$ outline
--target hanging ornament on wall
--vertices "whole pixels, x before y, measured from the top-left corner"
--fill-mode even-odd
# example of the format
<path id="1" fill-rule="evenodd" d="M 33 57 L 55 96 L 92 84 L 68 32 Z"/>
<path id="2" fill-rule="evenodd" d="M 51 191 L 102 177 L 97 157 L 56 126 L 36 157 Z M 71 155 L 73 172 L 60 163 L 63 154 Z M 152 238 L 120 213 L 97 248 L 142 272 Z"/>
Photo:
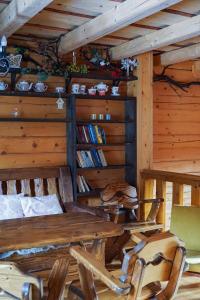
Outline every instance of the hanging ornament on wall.
<path id="1" fill-rule="evenodd" d="M 59 97 L 56 102 L 57 106 L 57 109 L 62 110 L 64 109 L 64 100 L 62 99 L 60 94 L 59 93 Z"/>
<path id="2" fill-rule="evenodd" d="M 8 59 L 6 58 L 6 54 L 7 40 L 5 36 L 3 36 L 0 41 L 0 76 L 2 77 L 6 76 L 9 71 L 10 67 L 10 65 Z"/>

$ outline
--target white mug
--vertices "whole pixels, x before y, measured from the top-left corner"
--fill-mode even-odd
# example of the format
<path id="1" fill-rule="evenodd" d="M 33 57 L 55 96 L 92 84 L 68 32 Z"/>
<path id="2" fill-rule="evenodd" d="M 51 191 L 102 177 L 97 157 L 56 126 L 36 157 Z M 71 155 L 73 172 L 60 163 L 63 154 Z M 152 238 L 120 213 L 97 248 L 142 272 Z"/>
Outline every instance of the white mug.
<path id="1" fill-rule="evenodd" d="M 8 84 L 4 83 L 6 82 L 0 81 L 0 91 L 3 91 L 7 89 L 8 88 Z"/>
<path id="2" fill-rule="evenodd" d="M 86 92 L 86 85 L 81 85 L 80 88 L 80 92 L 81 94 L 85 94 Z"/>
<path id="3" fill-rule="evenodd" d="M 65 93 L 65 88 L 63 87 L 56 87 L 55 89 L 56 93 Z"/>
<path id="4" fill-rule="evenodd" d="M 119 95 L 119 87 L 117 86 L 113 86 L 112 89 L 112 95 Z"/>
<path id="5" fill-rule="evenodd" d="M 79 90 L 80 86 L 79 84 L 72 84 L 72 93 L 75 94 L 79 94 Z"/>

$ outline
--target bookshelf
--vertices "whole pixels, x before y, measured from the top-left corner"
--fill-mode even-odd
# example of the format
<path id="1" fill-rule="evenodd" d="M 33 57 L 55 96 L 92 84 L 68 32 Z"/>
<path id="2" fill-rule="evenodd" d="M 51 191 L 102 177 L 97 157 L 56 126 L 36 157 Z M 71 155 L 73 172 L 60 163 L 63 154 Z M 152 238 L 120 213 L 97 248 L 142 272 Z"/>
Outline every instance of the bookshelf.
<path id="1" fill-rule="evenodd" d="M 86 180 L 91 177 L 90 172 L 92 175 L 95 171 L 95 180 L 98 181 L 98 172 L 105 172 L 105 179 L 108 175 L 107 172 L 112 171 L 116 173 L 122 171 L 125 175 L 124 179 L 132 185 L 136 185 L 136 98 L 124 96 L 120 97 L 112 97 L 108 96 L 102 97 L 96 96 L 88 97 L 90 96 L 72 95 L 68 100 L 68 109 L 69 115 L 66 117 L 71 121 L 68 125 L 68 163 L 71 168 L 73 180 L 74 197 L 75 201 L 85 197 L 96 197 L 99 195 L 101 188 L 93 186 L 92 190 L 84 192 L 80 192 L 78 191 L 76 179 L 78 175 L 83 175 Z M 115 127 L 123 128 L 123 136 L 119 137 L 123 140 L 112 140 L 113 136 L 108 137 L 106 144 L 92 143 L 81 143 L 77 141 L 76 126 L 85 126 L 88 124 L 99 125 L 102 127 L 112 127 L 112 132 L 116 131 Z M 96 149 L 102 149 L 106 157 L 107 149 L 112 153 L 116 148 L 120 151 L 124 153 L 124 162 L 118 162 L 117 158 L 115 162 L 110 163 L 109 161 L 107 167 L 94 166 L 96 167 L 86 167 L 82 168 L 78 166 L 76 157 L 78 150 L 89 150 L 93 148 Z M 78 112 L 85 109 L 82 101 L 86 101 L 87 105 L 93 107 L 97 100 L 98 104 L 102 102 L 102 106 L 106 104 L 108 107 L 110 102 L 118 103 L 123 109 L 123 118 L 121 117 L 113 116 L 112 120 L 89 120 L 89 114 L 83 116 Z M 106 139 L 109 135 L 109 129 L 107 129 Z"/>

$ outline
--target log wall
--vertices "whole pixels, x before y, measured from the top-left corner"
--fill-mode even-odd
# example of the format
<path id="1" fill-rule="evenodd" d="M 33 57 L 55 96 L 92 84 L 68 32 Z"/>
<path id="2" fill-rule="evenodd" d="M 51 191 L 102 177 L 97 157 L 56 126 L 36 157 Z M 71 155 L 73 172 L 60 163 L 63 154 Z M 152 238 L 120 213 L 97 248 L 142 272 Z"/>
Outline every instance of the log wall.
<path id="1" fill-rule="evenodd" d="M 187 173 L 200 174 L 200 86 L 192 86 L 185 92 L 173 87 L 166 83 L 156 82 L 158 83 L 154 83 L 154 127 L 153 160 L 153 168 L 156 169 Z M 177 80 L 187 82 L 200 80 L 194 77 L 192 71 L 192 62 L 186 62 L 172 66 L 167 70 L 166 74 Z M 160 73 L 162 69 L 158 66 L 154 68 L 155 73 Z"/>

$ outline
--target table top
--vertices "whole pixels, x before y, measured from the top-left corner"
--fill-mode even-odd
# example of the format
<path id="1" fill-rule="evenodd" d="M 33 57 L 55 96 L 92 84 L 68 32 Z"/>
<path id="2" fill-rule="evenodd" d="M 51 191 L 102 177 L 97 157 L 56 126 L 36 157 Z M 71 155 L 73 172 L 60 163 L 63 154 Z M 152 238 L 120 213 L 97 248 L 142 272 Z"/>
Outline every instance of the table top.
<path id="1" fill-rule="evenodd" d="M 123 232 L 123 228 L 119 225 L 106 221 L 99 217 L 86 213 L 81 213 L 66 213 L 59 215 L 43 216 L 20 219 L 7 220 L 0 221 L 0 253 L 12 250 L 23 249 L 35 247 L 41 247 L 49 245 L 60 245 L 73 242 L 93 240 L 121 235 Z"/>

